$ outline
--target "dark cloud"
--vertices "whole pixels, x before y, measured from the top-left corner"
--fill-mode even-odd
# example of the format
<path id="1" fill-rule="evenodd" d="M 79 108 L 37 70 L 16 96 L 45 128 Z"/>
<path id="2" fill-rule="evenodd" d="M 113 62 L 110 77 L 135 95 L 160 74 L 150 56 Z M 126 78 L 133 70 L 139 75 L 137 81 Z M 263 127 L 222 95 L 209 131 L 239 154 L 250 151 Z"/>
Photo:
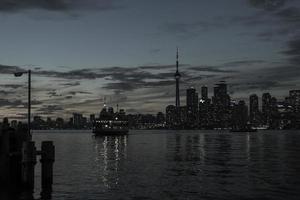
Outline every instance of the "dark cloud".
<path id="1" fill-rule="evenodd" d="M 289 8 L 285 8 L 277 12 L 275 15 L 279 17 L 286 22 L 295 23 L 295 22 L 298 23 L 300 22 L 300 9 L 297 7 L 287 7 Z M 296 28 L 295 26 L 294 28 Z"/>
<path id="2" fill-rule="evenodd" d="M 220 66 L 229 67 L 240 67 L 254 65 L 266 63 L 264 60 L 236 60 L 238 61 L 233 61 L 224 63 Z"/>
<path id="3" fill-rule="evenodd" d="M 39 9 L 53 11 L 62 11 L 83 10 L 110 10 L 115 9 L 120 7 L 116 4 L 116 0 L 0 0 L 0 11 L 5 12 L 15 12 L 23 10 L 32 9 Z"/>
<path id="4" fill-rule="evenodd" d="M 289 41 L 288 42 L 288 50 L 282 52 L 285 54 L 291 56 L 299 56 L 300 54 L 300 37 L 298 38 L 293 39 Z"/>
<path id="5" fill-rule="evenodd" d="M 171 22 L 163 24 L 160 28 L 164 32 L 173 34 L 179 37 L 184 38 L 186 39 L 191 38 L 198 36 L 201 32 L 217 28 L 226 28 L 228 21 L 223 20 L 218 17 L 217 17 L 215 18 L 214 18 L 209 21 L 205 21 L 185 22 Z"/>
<path id="6" fill-rule="evenodd" d="M 63 96 L 60 94 L 59 94 L 55 91 L 51 91 L 46 94 L 49 95 L 50 98 L 53 97 Z"/>
<path id="7" fill-rule="evenodd" d="M 288 41 L 287 44 L 287 50 L 281 52 L 285 55 L 288 56 L 288 61 L 292 64 L 299 68 L 300 62 L 300 37 L 296 38 L 294 38 Z"/>
<path id="8" fill-rule="evenodd" d="M 249 4 L 254 7 L 257 8 L 266 10 L 271 11 L 277 10 L 283 7 L 288 0 L 248 0 Z"/>
<path id="9" fill-rule="evenodd" d="M 7 88 L 17 89 L 23 87 L 24 87 L 24 85 L 18 84 L 2 84 L 4 85 L 0 85 L 0 87 Z"/>
<path id="10" fill-rule="evenodd" d="M 68 87 L 79 86 L 80 84 L 80 82 L 76 81 L 77 82 L 62 83 L 59 85 Z"/>
<path id="11" fill-rule="evenodd" d="M 0 106 L 5 106 L 16 107 L 21 105 L 25 105 L 24 104 L 21 100 L 12 100 L 4 99 L 0 99 Z"/>
<path id="12" fill-rule="evenodd" d="M 292 87 L 296 86 L 293 84 L 287 84 L 272 80 L 261 80 L 259 81 L 250 82 L 244 83 L 236 83 L 230 84 L 231 88 L 234 92 L 253 90 L 256 91 L 260 90 L 261 91 L 270 90 L 276 88 L 283 87 Z"/>
<path id="13" fill-rule="evenodd" d="M 19 106 L 26 107 L 27 107 L 27 102 L 23 102 L 22 100 L 17 100 L 11 99 L 13 100 L 4 99 L 0 99 L 0 106 L 6 106 L 12 108 L 21 107 Z M 39 105 L 43 103 L 41 101 L 33 100 L 31 102 L 32 105 Z"/>
<path id="14" fill-rule="evenodd" d="M 233 70 L 229 70 L 221 69 L 217 67 L 211 66 L 200 66 L 196 67 L 190 67 L 189 69 L 194 71 L 205 72 L 220 73 L 234 73 L 239 71 Z"/>
<path id="15" fill-rule="evenodd" d="M 59 105 L 43 105 L 41 108 L 37 109 L 37 111 L 40 115 L 41 114 L 47 115 L 55 113 L 59 111 L 63 111 L 64 110 L 63 107 L 62 107 Z"/>
<path id="16" fill-rule="evenodd" d="M 290 0 L 248 0 L 250 6 L 257 9 L 257 13 L 247 16 L 235 16 L 229 21 L 232 21 L 232 24 L 237 24 L 247 26 L 257 26 L 262 30 L 258 33 L 254 34 L 262 41 L 277 41 L 281 39 L 289 37 L 291 35 L 295 35 L 299 34 L 300 20 L 300 12 L 299 5 L 296 1 Z M 251 33 L 248 32 L 243 35 L 250 35 L 254 33 Z"/>
<path id="17" fill-rule="evenodd" d="M 285 37 L 290 34 L 293 30 L 292 28 L 288 27 L 281 27 L 277 28 L 272 28 L 265 31 L 263 31 L 255 35 L 257 36 L 259 40 L 264 41 L 268 41 L 266 42 L 273 41 L 277 40 L 283 37 Z"/>
<path id="18" fill-rule="evenodd" d="M 153 50 L 152 48 L 149 52 L 152 54 L 156 54 L 162 51 L 160 50 L 162 49 L 155 48 Z"/>
<path id="19" fill-rule="evenodd" d="M 74 96 L 77 94 L 92 94 L 94 93 L 83 91 L 71 91 L 67 93 Z"/>
<path id="20" fill-rule="evenodd" d="M 4 95 L 4 96 L 15 93 L 12 91 L 0 90 L 0 95 Z"/>
<path id="21" fill-rule="evenodd" d="M 128 83 L 124 82 L 121 82 L 117 83 L 108 83 L 102 88 L 110 90 L 125 91 L 131 91 L 137 89 L 139 84 L 135 83 Z"/>
<path id="22" fill-rule="evenodd" d="M 176 67 L 176 65 L 146 65 L 144 66 L 139 66 L 139 69 L 149 70 L 153 70 L 168 69 L 175 69 Z M 181 67 L 190 66 L 186 64 L 185 64 L 181 64 L 179 65 L 180 69 Z"/>
<path id="23" fill-rule="evenodd" d="M 72 96 L 66 96 L 65 99 L 72 99 L 74 97 Z"/>
<path id="24" fill-rule="evenodd" d="M 23 69 L 17 66 L 13 66 L 3 65 L 0 64 L 0 74 L 12 74 L 16 72 L 17 71 L 24 71 Z"/>

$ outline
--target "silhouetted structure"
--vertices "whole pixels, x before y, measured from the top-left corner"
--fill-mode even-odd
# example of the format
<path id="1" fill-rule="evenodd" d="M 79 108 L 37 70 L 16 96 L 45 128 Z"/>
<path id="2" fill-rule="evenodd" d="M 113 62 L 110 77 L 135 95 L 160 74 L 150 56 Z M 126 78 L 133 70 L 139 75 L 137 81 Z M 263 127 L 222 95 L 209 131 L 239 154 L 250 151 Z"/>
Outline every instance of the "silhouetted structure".
<path id="1" fill-rule="evenodd" d="M 255 94 L 251 94 L 253 95 L 250 95 L 249 101 L 250 109 L 249 114 L 250 114 L 249 118 L 250 116 L 250 123 L 254 126 L 258 126 L 260 122 L 260 116 L 259 107 L 259 103 L 258 96 Z"/>
<path id="2" fill-rule="evenodd" d="M 271 125 L 270 124 L 271 114 L 271 97 L 270 93 L 264 93 L 262 96 L 262 108 L 263 124 L 267 126 Z"/>
<path id="3" fill-rule="evenodd" d="M 197 93 L 195 88 L 192 87 L 186 90 L 186 113 L 187 117 L 186 117 L 187 122 L 186 126 L 187 128 L 191 128 L 193 129 L 198 127 L 198 93 Z"/>
<path id="4" fill-rule="evenodd" d="M 201 98 L 204 100 L 208 99 L 208 87 L 206 86 L 202 86 L 201 89 Z"/>
<path id="5" fill-rule="evenodd" d="M 230 96 L 227 93 L 227 84 L 223 81 L 219 83 L 214 87 L 214 95 L 212 99 L 212 100 L 214 107 L 214 119 L 215 127 L 221 128 L 225 128 L 229 126 L 229 122 L 230 118 L 229 113 L 230 100 Z"/>
<path id="6" fill-rule="evenodd" d="M 245 101 L 239 101 L 238 104 L 233 105 L 232 120 L 232 128 L 234 129 L 241 130 L 246 128 L 247 127 L 248 117 L 248 107 L 246 105 Z"/>
<path id="7" fill-rule="evenodd" d="M 43 141 L 40 152 L 36 150 L 35 143 L 31 139 L 31 135 L 28 129 L 28 125 L 19 124 L 16 129 L 9 126 L 8 119 L 5 117 L 0 130 L 0 187 L 5 187 L 8 192 L 13 194 L 13 198 L 17 198 L 17 196 L 22 194 L 22 198 L 27 199 L 33 199 L 33 195 L 35 175 L 34 170 L 38 155 L 41 155 L 41 160 L 42 174 L 41 178 L 42 188 L 42 197 L 51 197 L 53 178 L 53 166 L 55 154 L 54 146 L 52 141 Z"/>
<path id="8" fill-rule="evenodd" d="M 178 56 L 178 49 L 177 47 L 176 58 L 176 71 L 174 75 L 176 82 L 176 97 L 175 101 L 176 111 L 176 126 L 181 126 L 182 122 L 181 124 L 181 117 L 180 100 L 179 87 L 179 83 L 181 76 L 178 69 L 179 65 Z"/>
<path id="9" fill-rule="evenodd" d="M 177 110 L 176 112 L 176 107 L 173 105 L 168 105 L 166 108 L 166 124 L 167 128 L 171 129 L 175 126 L 176 118 Z"/>

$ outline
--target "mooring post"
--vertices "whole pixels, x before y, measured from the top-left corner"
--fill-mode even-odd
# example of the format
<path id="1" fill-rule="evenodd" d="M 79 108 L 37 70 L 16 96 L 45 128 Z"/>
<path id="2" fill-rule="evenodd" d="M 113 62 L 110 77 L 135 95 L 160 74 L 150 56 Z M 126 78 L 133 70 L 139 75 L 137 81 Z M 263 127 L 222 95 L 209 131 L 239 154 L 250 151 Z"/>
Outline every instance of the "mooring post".
<path id="1" fill-rule="evenodd" d="M 43 141 L 41 147 L 41 168 L 42 166 L 41 174 L 42 172 L 41 176 L 42 180 L 41 179 L 42 186 L 42 190 L 46 191 L 50 191 L 52 190 L 53 178 L 53 164 L 55 160 L 55 148 L 52 141 Z"/>
<path id="2" fill-rule="evenodd" d="M 24 142 L 22 148 L 22 182 L 24 189 L 32 190 L 33 192 L 34 186 L 34 169 L 36 162 L 36 151 L 35 142 L 31 141 L 26 141 L 28 142 Z"/>
<path id="3" fill-rule="evenodd" d="M 0 185 L 5 185 L 8 183 L 9 179 L 9 148 L 10 150 L 9 143 L 9 132 L 5 130 L 0 130 L 0 168 Z"/>

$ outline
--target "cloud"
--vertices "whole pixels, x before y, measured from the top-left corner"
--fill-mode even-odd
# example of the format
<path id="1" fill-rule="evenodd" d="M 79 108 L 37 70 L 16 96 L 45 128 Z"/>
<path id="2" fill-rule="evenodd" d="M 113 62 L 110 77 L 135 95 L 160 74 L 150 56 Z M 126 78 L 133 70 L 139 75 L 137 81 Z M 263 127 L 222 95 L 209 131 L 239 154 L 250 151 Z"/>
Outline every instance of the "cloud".
<path id="1" fill-rule="evenodd" d="M 17 89 L 23 87 L 24 87 L 24 85 L 18 84 L 3 84 L 1 85 L 0 86 L 1 87 L 6 88 Z"/>
<path id="2" fill-rule="evenodd" d="M 175 35 L 181 38 L 187 39 L 192 38 L 198 36 L 201 32 L 206 31 L 213 29 L 220 28 L 226 28 L 228 21 L 223 20 L 218 17 L 217 17 L 215 18 L 214 18 L 209 21 L 204 21 L 200 20 L 193 22 L 169 22 L 164 24 L 159 28 L 164 32 L 170 34 L 170 33 Z"/>
<path id="3" fill-rule="evenodd" d="M 145 66 L 141 66 L 137 67 L 140 69 L 147 70 L 154 70 L 169 69 L 176 69 L 176 65 L 146 65 Z M 179 64 L 179 68 L 189 66 L 188 64 Z"/>
<path id="4" fill-rule="evenodd" d="M 33 9 L 38 9 L 52 11 L 57 11 L 61 12 L 77 10 L 110 10 L 119 8 L 120 7 L 116 4 L 116 0 L 0 0 L 0 12 L 16 12 L 24 10 Z"/>
<path id="5" fill-rule="evenodd" d="M 268 11 L 272 11 L 277 10 L 283 7 L 287 1 L 288 0 L 248 0 L 249 4 L 254 7 L 256 8 L 263 9 Z"/>
<path id="6" fill-rule="evenodd" d="M 4 96 L 15 93 L 12 91 L 0 90 L 0 95 L 4 95 Z"/>
<path id="7" fill-rule="evenodd" d="M 63 95 L 59 94 L 56 94 L 58 93 L 54 90 L 55 91 L 51 91 L 46 94 L 49 95 L 50 99 L 52 97 L 58 97 Z"/>
<path id="8" fill-rule="evenodd" d="M 262 64 L 266 63 L 266 61 L 262 60 L 236 60 L 238 61 L 227 62 L 222 64 L 221 66 L 226 67 L 236 67 L 249 66 L 253 65 Z"/>
<path id="9" fill-rule="evenodd" d="M 67 87 L 79 86 L 80 84 L 81 83 L 77 81 L 75 82 L 62 83 L 59 85 Z"/>
<path id="10" fill-rule="evenodd" d="M 15 108 L 20 106 L 25 107 L 27 107 L 27 102 L 23 102 L 22 100 L 17 100 L 11 99 L 13 100 L 5 99 L 0 99 L 0 106 L 6 106 L 11 108 Z M 31 102 L 32 105 L 39 105 L 43 103 L 41 101 L 33 100 Z"/>
<path id="11" fill-rule="evenodd" d="M 90 92 L 80 91 L 71 91 L 67 93 L 74 96 L 77 94 L 94 94 Z"/>
<path id="12" fill-rule="evenodd" d="M 252 82 L 242 83 L 231 83 L 230 86 L 232 91 L 237 92 L 242 91 L 246 91 L 253 90 L 257 92 L 258 90 L 263 91 L 270 90 L 275 88 L 286 87 L 292 87 L 296 86 L 293 84 L 289 84 L 283 83 L 273 80 L 253 80 Z"/>
<path id="13" fill-rule="evenodd" d="M 152 54 L 156 54 L 162 51 L 160 50 L 162 49 L 157 48 L 153 48 L 152 50 L 151 48 L 149 52 Z"/>
<path id="14" fill-rule="evenodd" d="M 287 43 L 287 50 L 282 51 L 281 53 L 282 53 L 287 56 L 288 56 L 288 61 L 292 64 L 299 68 L 300 62 L 300 37 L 299 37 L 291 39 Z"/>
<path id="15" fill-rule="evenodd" d="M 288 50 L 283 51 L 284 54 L 290 56 L 299 56 L 300 54 L 300 37 L 298 38 L 293 39 L 289 41 L 288 42 Z"/>
<path id="16" fill-rule="evenodd" d="M 300 9 L 296 7 L 287 7 L 289 8 L 285 8 L 277 12 L 276 13 L 275 15 L 279 17 L 286 22 L 293 23 L 299 23 L 300 21 Z"/>
<path id="17" fill-rule="evenodd" d="M 63 107 L 62 107 L 59 105 L 43 105 L 41 108 L 37 109 L 37 112 L 42 115 L 50 115 L 59 111 L 63 111 L 64 110 Z"/>
<path id="18" fill-rule="evenodd" d="M 3 65 L 0 64 L 0 74 L 12 74 L 16 72 L 17 71 L 24 71 L 23 69 L 17 66 L 13 66 Z"/>
<path id="19" fill-rule="evenodd" d="M 213 66 L 199 66 L 197 67 L 190 67 L 189 69 L 194 71 L 203 72 L 221 73 L 234 73 L 239 71 L 236 70 L 229 70 L 221 69 L 217 67 Z"/>

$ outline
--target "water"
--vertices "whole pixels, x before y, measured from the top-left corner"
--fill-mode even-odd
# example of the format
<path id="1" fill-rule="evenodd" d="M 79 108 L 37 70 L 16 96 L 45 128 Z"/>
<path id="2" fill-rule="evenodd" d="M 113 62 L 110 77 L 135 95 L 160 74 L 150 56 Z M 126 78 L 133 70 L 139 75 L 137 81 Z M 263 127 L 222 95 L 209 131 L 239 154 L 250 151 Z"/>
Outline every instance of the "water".
<path id="1" fill-rule="evenodd" d="M 145 200 L 155 199 L 160 200 L 217 199 L 299 199 L 300 195 L 300 131 L 265 131 L 254 133 L 232 133 L 209 131 L 131 131 L 128 136 L 94 138 L 90 132 L 74 131 L 61 131 L 59 132 L 34 132 L 34 138 L 38 146 L 42 140 L 53 140 L 56 148 L 56 159 L 54 169 L 54 181 L 52 199 L 101 199 L 124 200 L 128 199 Z M 35 196 L 39 197 L 40 165 L 36 166 L 37 171 Z"/>

